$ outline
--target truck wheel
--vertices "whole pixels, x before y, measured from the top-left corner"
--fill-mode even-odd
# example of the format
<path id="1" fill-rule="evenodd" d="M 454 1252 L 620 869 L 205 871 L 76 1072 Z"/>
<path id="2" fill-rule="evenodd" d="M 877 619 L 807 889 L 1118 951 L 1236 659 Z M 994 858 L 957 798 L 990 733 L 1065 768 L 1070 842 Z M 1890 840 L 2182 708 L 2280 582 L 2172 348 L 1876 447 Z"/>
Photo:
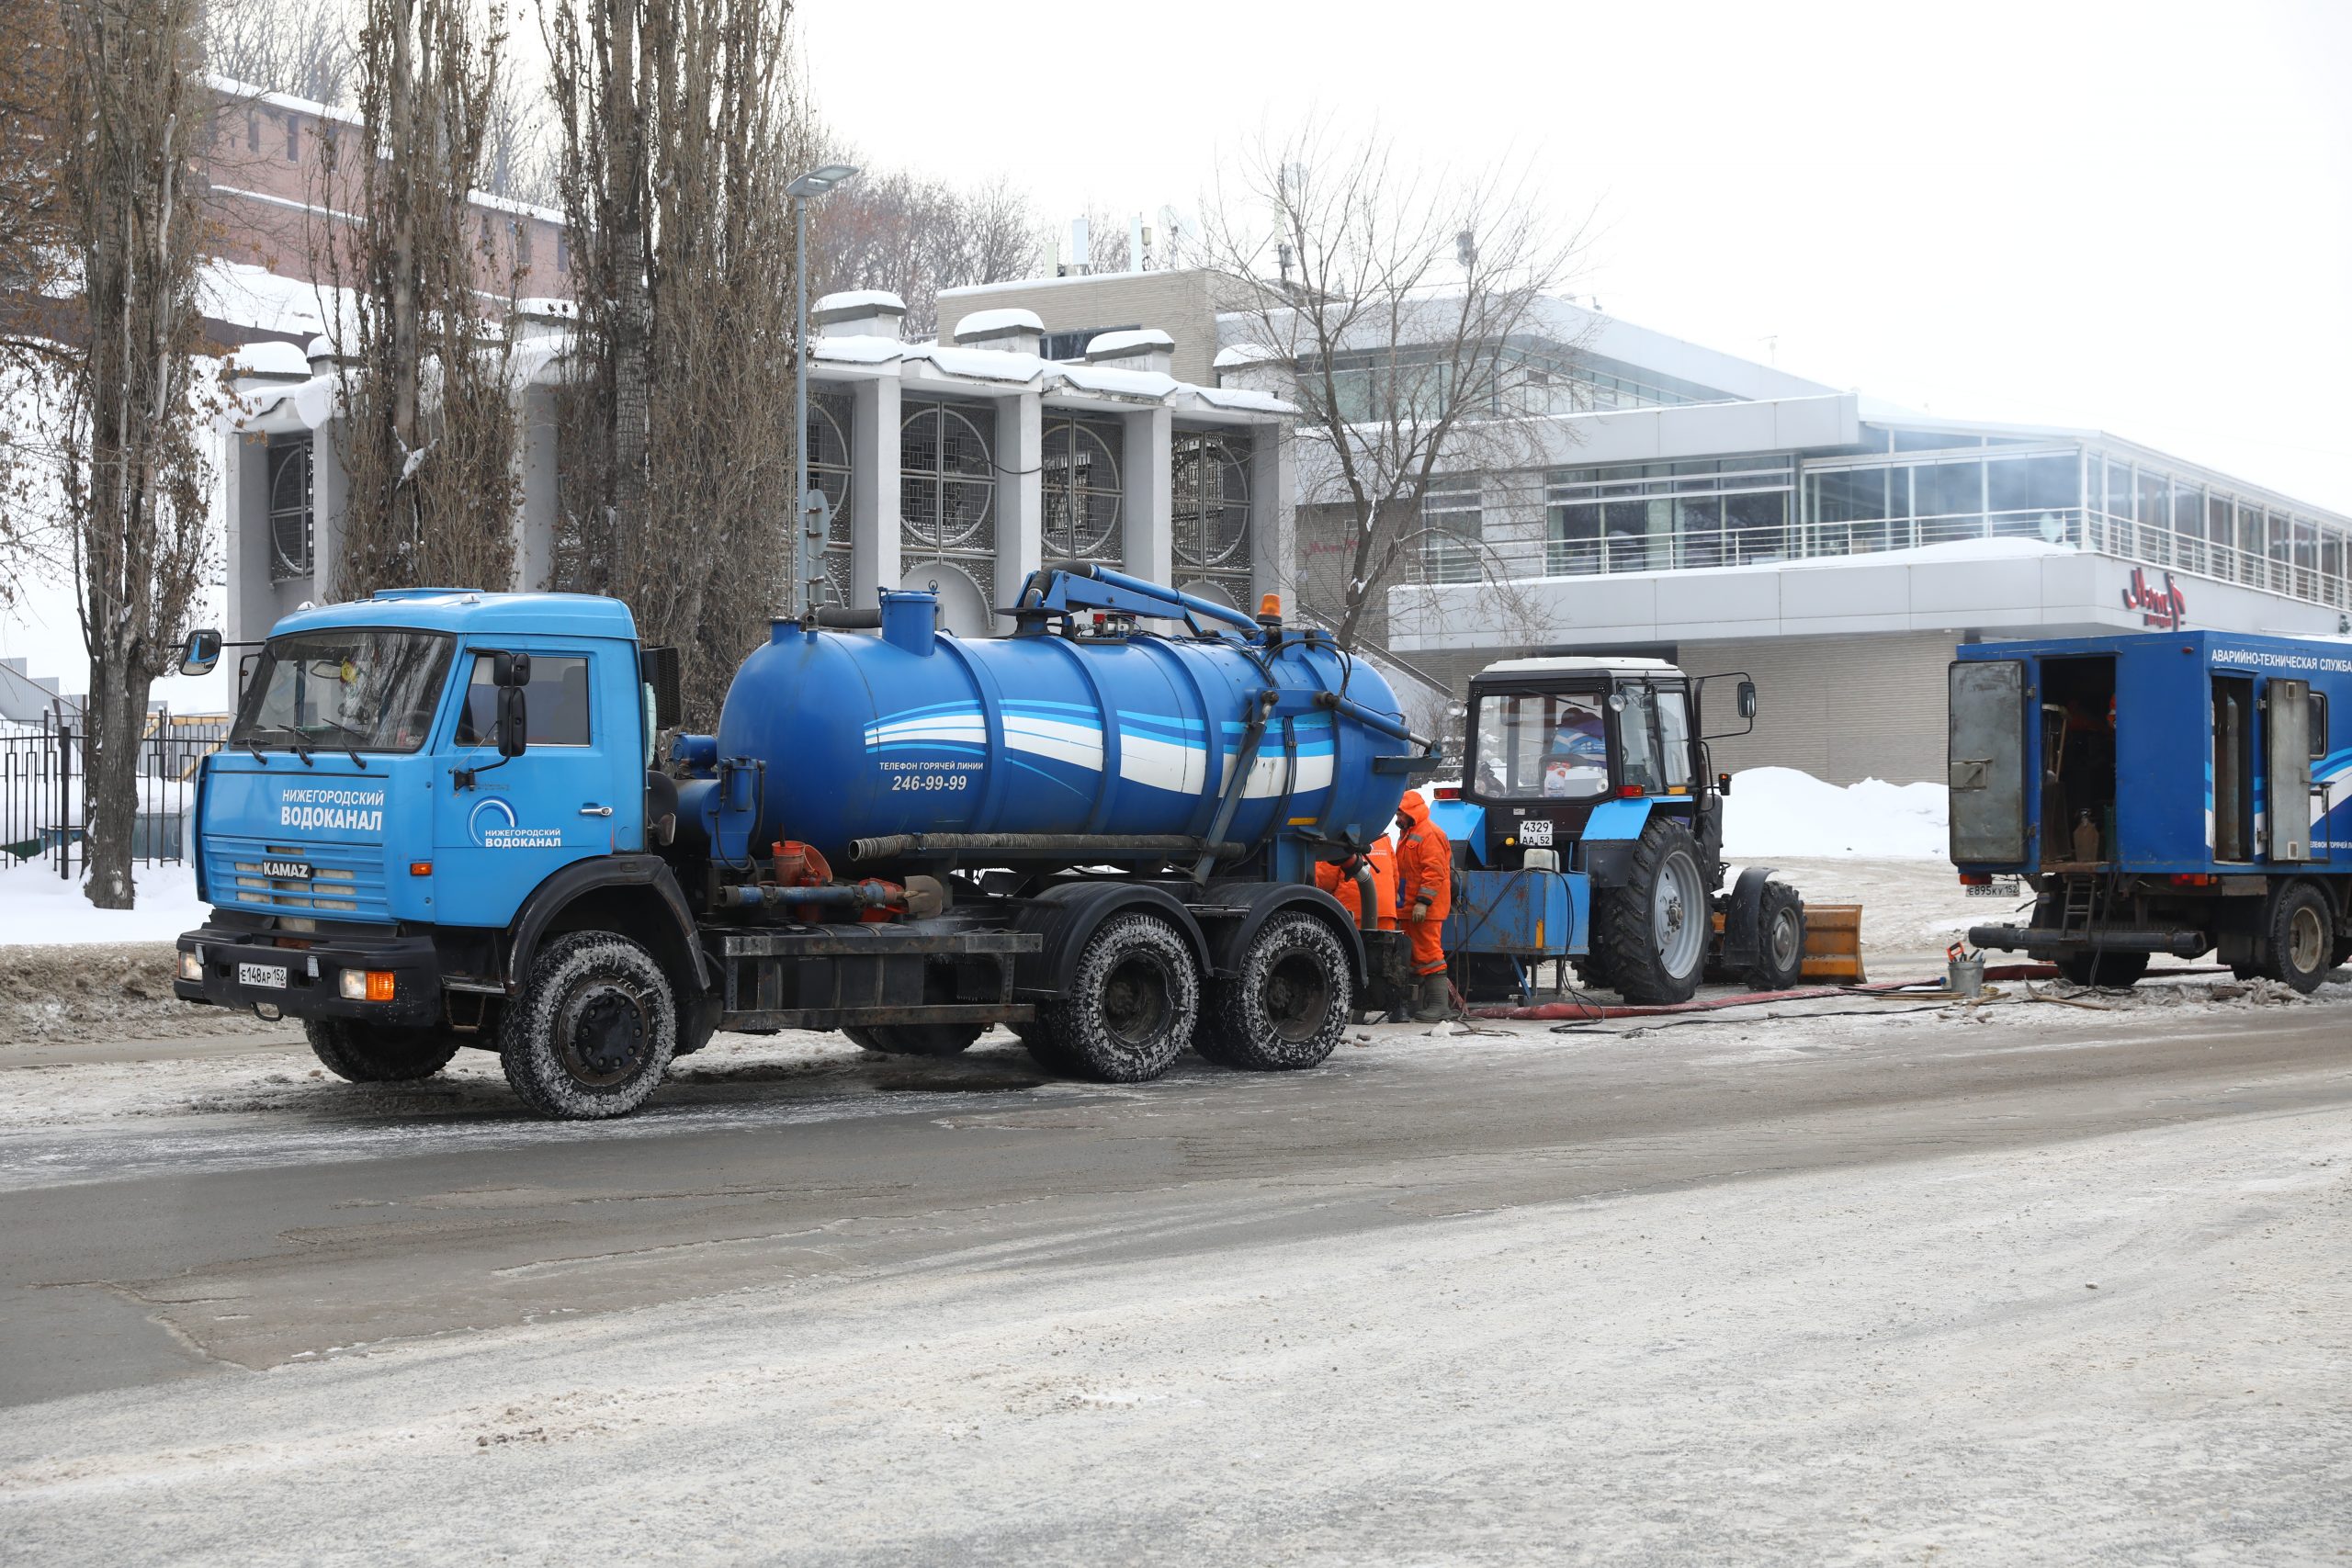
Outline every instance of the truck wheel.
<path id="1" fill-rule="evenodd" d="M 2067 952 L 2055 960 L 2063 976 L 2075 986 L 2130 988 L 2144 976 L 2152 955 L 2145 952 L 2108 951 L 2104 952 Z"/>
<path id="2" fill-rule="evenodd" d="M 1146 914 L 1126 914 L 1109 919 L 1088 940 L 1065 994 L 1039 1008 L 1048 1052 L 1063 1059 L 1062 1071 L 1104 1082 L 1143 1082 L 1162 1075 L 1193 1036 L 1199 1010 L 1200 984 L 1192 952 L 1181 934 L 1165 921 Z M 1042 1063 L 1055 1065 L 1033 1047 Z"/>
<path id="3" fill-rule="evenodd" d="M 1686 828 L 1672 818 L 1654 816 L 1634 845 L 1627 884 L 1595 898 L 1593 947 L 1619 994 L 1631 1003 L 1668 1004 L 1689 999 L 1697 989 L 1711 934 L 1709 890 L 1702 885 L 1697 844 Z"/>
<path id="4" fill-rule="evenodd" d="M 2334 954 L 2334 912 L 2328 899 L 2308 883 L 2298 882 L 2282 888 L 2272 904 L 2267 929 L 2266 955 L 2262 972 L 2305 994 L 2314 991 L 2331 966 Z"/>
<path id="5" fill-rule="evenodd" d="M 1329 1056 L 1352 1016 L 1353 985 L 1348 956 L 1328 925 L 1309 913 L 1295 912 L 1272 916 L 1252 940 L 1238 976 L 1208 984 L 1193 1043 L 1200 1055 L 1222 1066 L 1255 1071 L 1292 1070 L 1317 1066 Z"/>
<path id="6" fill-rule="evenodd" d="M 669 979 L 645 947 L 616 933 L 582 931 L 554 939 L 536 956 L 522 993 L 501 1020 L 500 1043 L 506 1077 L 519 1098 L 537 1114 L 557 1119 L 597 1119 L 619 1116 L 636 1109 L 659 1085 L 674 1052 L 677 1034 L 676 1010 Z"/>
<path id="7" fill-rule="evenodd" d="M 1080 1070 L 1075 1060 L 1063 1055 L 1055 1043 L 1055 1037 L 1046 1026 L 1042 1017 L 1026 1021 L 1011 1023 L 1005 1026 L 1014 1032 L 1035 1062 L 1047 1071 L 1063 1076 L 1076 1076 Z"/>
<path id="8" fill-rule="evenodd" d="M 328 1070 L 354 1083 L 405 1082 L 420 1080 L 436 1075 L 454 1056 L 460 1045 L 454 1035 L 439 1030 L 390 1027 L 358 1021 L 314 1019 L 303 1021 L 304 1032 L 315 1055 Z"/>
<path id="9" fill-rule="evenodd" d="M 918 1024 L 845 1026 L 841 1032 L 864 1049 L 879 1054 L 929 1056 L 948 1056 L 966 1051 L 986 1030 L 985 1024 L 948 1022 Z"/>
<path id="10" fill-rule="evenodd" d="M 1757 963 L 1741 976 L 1744 983 L 1758 991 L 1777 991 L 1794 987 L 1802 978 L 1805 942 L 1804 915 L 1802 898 L 1785 884 L 1767 881 L 1761 893 L 1758 913 L 1758 954 Z"/>

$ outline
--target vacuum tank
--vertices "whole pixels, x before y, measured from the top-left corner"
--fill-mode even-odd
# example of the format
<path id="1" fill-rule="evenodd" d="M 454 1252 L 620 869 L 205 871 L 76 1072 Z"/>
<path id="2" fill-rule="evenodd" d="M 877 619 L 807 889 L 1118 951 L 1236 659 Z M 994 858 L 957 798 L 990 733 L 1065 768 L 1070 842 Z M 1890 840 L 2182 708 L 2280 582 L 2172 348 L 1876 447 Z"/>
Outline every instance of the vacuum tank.
<path id="1" fill-rule="evenodd" d="M 722 861 L 764 853 L 772 841 L 796 839 L 846 864 L 853 841 L 898 835 L 1178 836 L 1257 848 L 1283 827 L 1360 841 L 1384 829 L 1397 806 L 1406 775 L 1393 761 L 1413 749 L 1386 681 L 1320 635 L 1254 627 L 1252 634 L 1074 636 L 1089 620 L 1032 614 L 1013 637 L 965 639 L 936 631 L 935 595 L 909 591 L 884 594 L 878 636 L 775 623 L 770 641 L 744 660 L 725 699 L 716 737 L 685 737 L 677 755 L 713 781 L 685 786 L 680 819 L 700 821 Z M 1228 781 L 1246 764 L 1247 775 L 1221 829 Z"/>

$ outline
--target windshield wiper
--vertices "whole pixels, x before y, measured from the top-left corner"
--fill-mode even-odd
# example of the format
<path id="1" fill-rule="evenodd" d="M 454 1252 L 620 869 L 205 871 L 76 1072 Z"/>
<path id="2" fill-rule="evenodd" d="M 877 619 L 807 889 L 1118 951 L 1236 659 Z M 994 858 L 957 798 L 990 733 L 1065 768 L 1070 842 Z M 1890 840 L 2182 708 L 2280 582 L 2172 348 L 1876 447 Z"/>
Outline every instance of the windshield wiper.
<path id="1" fill-rule="evenodd" d="M 243 743 L 245 749 L 260 762 L 266 767 L 266 758 L 254 742 L 249 734 Z"/>

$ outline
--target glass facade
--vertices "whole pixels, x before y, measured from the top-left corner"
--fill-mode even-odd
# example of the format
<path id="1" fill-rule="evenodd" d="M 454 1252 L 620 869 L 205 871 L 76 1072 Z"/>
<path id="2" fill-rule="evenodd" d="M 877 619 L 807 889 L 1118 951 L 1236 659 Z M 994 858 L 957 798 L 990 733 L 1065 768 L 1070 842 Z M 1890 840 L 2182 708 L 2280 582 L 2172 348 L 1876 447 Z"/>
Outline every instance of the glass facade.
<path id="1" fill-rule="evenodd" d="M 1423 529 L 1420 538 L 1421 581 L 1431 583 L 1470 582 L 1481 580 L 1484 534 L 1482 486 L 1476 481 L 1434 481 L 1424 495 L 1421 511 Z"/>
<path id="2" fill-rule="evenodd" d="M 1545 571 L 1560 575 L 1729 565 L 1783 558 L 1791 553 L 1789 528 L 1794 460 L 1787 457 L 1710 459 L 1553 470 L 1545 475 Z"/>
<path id="3" fill-rule="evenodd" d="M 1510 344 L 1498 351 L 1499 362 L 1490 372 L 1481 365 L 1470 378 L 1483 384 L 1480 412 L 1491 415 L 1548 415 L 1735 400 L 1729 393 L 1600 355 L 1571 352 L 1553 345 Z M 1404 349 L 1391 354 L 1343 355 L 1334 361 L 1332 381 L 1340 417 L 1351 422 L 1435 416 L 1444 412 L 1452 400 L 1453 364 L 1437 350 Z"/>

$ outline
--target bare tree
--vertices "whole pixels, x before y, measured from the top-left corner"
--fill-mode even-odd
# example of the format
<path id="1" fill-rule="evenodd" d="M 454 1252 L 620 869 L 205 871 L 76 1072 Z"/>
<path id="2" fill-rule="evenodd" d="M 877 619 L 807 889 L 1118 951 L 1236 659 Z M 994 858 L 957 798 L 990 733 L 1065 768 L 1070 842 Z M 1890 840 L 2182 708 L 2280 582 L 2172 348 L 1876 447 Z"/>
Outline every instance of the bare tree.
<path id="1" fill-rule="evenodd" d="M 349 23 L 348 0 L 206 0 L 202 21 L 206 69 L 215 75 L 251 88 L 293 96 L 330 106 L 345 104 L 352 89 L 356 63 Z"/>
<path id="2" fill-rule="evenodd" d="M 897 293 L 907 306 L 906 331 L 920 337 L 937 332 L 936 301 L 939 290 L 1021 277 L 1035 264 L 1035 228 L 1026 198 L 1006 180 L 967 190 L 901 171 L 868 171 L 811 211 L 811 285 L 819 288 L 878 288 Z M 826 155 L 854 163 L 855 155 L 836 149 Z"/>
<path id="3" fill-rule="evenodd" d="M 793 408 L 792 228 L 785 188 L 807 147 L 788 67 L 786 0 L 556 0 L 546 19 L 581 321 L 567 436 L 566 506 L 558 544 L 560 583 L 624 598 L 648 639 L 684 647 L 689 714 L 712 717 L 736 665 L 761 635 L 787 558 L 794 453 Z"/>
<path id="4" fill-rule="evenodd" d="M 209 97 L 198 78 L 198 0 L 79 0 L 63 9 L 66 79 L 62 172 L 86 315 L 85 333 L 67 356 L 68 418 L 62 466 L 90 682 L 86 732 L 88 898 L 100 908 L 132 907 L 131 840 L 138 804 L 137 772 L 151 682 L 169 667 L 198 590 L 206 552 L 206 472 L 197 442 L 199 389 L 195 386 L 199 194 L 187 172 L 207 132 Z"/>
<path id="5" fill-rule="evenodd" d="M 1528 353 L 1544 299 L 1571 277 L 1582 249 L 1581 229 L 1562 233 L 1546 215 L 1525 173 L 1492 168 L 1461 176 L 1416 165 L 1385 135 L 1343 143 L 1331 130 L 1309 129 L 1247 146 L 1220 180 L 1193 243 L 1204 265 L 1227 276 L 1221 291 L 1243 334 L 1288 369 L 1283 389 L 1299 409 L 1302 516 L 1319 507 L 1343 524 L 1338 544 L 1344 568 L 1325 610 L 1342 646 L 1353 646 L 1374 626 L 1390 585 L 1434 562 L 1440 574 L 1508 578 L 1507 567 L 1478 535 L 1454 531 L 1449 518 L 1478 515 L 1473 508 L 1430 504 L 1434 477 L 1522 468 L 1534 460 L 1537 385 L 1577 344 L 1546 343 L 1543 356 Z"/>
<path id="6" fill-rule="evenodd" d="M 511 373 L 512 310 L 517 266 L 503 220 L 468 201 L 480 175 L 504 37 L 497 6 L 479 16 L 468 0 L 370 0 L 358 41 L 360 137 L 324 142 L 323 176 L 331 191 L 346 187 L 362 220 L 348 242 L 327 246 L 331 279 L 340 285 L 350 271 L 356 313 L 344 360 L 340 451 L 348 483 L 337 577 L 338 596 L 361 597 L 377 587 L 440 582 L 503 589 L 513 578 L 515 419 Z"/>
<path id="7" fill-rule="evenodd" d="M 43 425 L 39 385 L 56 370 L 62 344 L 73 330 L 59 304 L 71 258 L 72 212 L 60 179 L 67 83 L 65 41 L 56 0 L 0 0 L 0 34 L 10 45 L 0 52 L 0 610 L 13 604 L 24 572 L 35 564 L 38 546 L 56 521 L 48 473 L 54 461 Z"/>
<path id="8" fill-rule="evenodd" d="M 525 85 L 515 73 L 503 71 L 492 87 L 481 172 L 481 188 L 509 198 L 551 209 L 561 206 L 560 174 L 551 147 L 546 95 Z"/>

